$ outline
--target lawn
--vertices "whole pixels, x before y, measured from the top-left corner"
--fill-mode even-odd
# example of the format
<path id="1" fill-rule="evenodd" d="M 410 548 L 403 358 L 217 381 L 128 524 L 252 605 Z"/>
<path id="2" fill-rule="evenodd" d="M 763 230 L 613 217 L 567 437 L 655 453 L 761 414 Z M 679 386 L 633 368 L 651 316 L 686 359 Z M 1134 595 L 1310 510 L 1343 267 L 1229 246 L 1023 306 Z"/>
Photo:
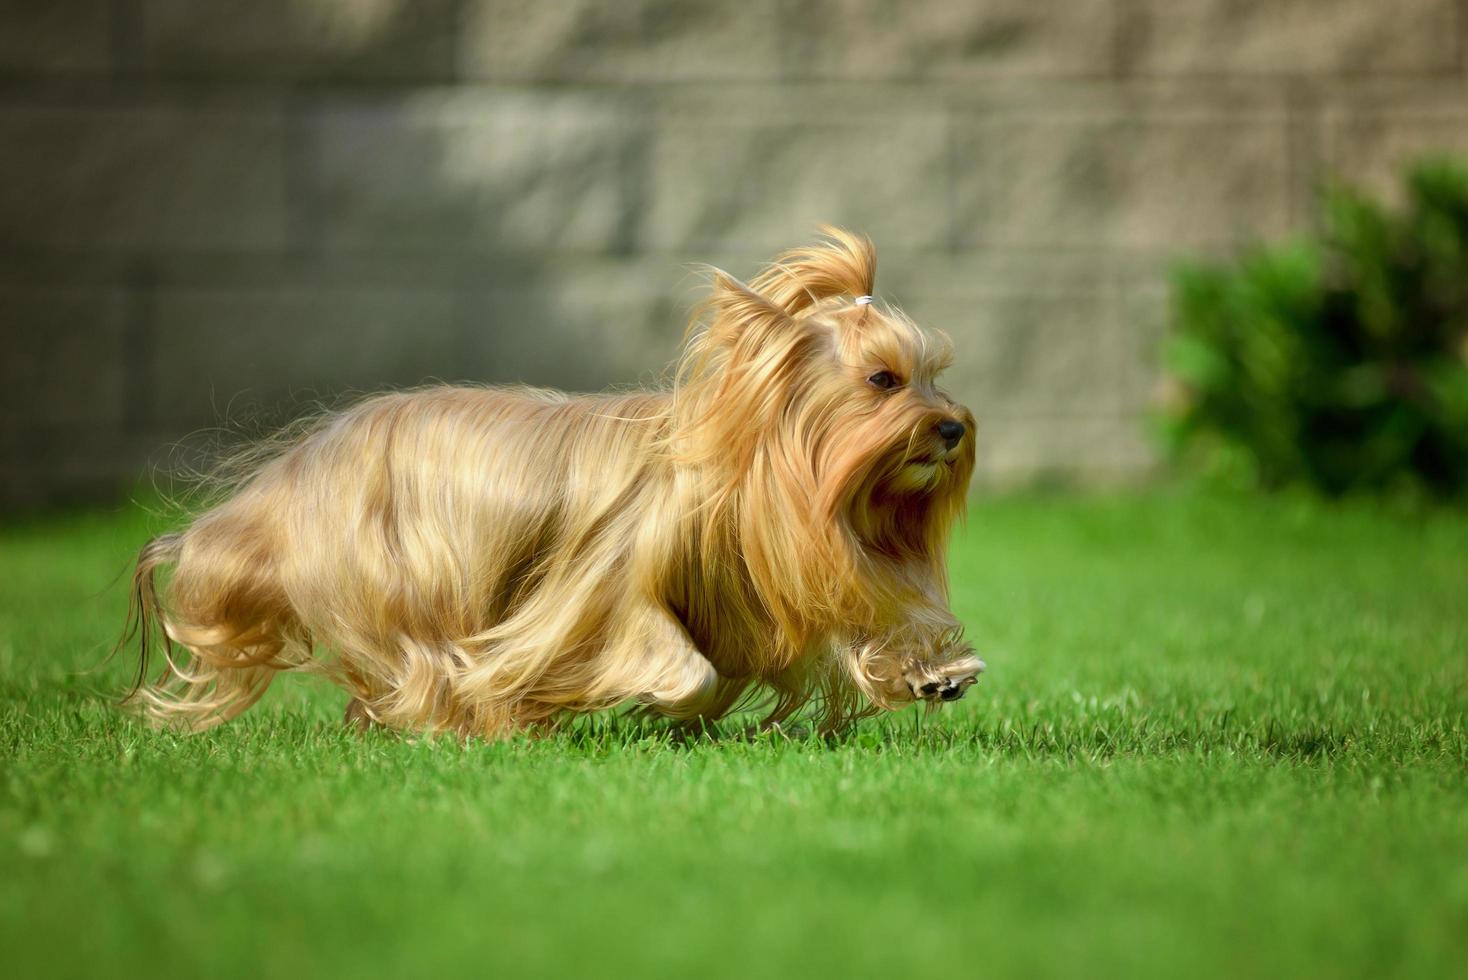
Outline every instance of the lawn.
<path id="1" fill-rule="evenodd" d="M 124 564 L 158 522 L 126 508 L 0 528 L 0 947 L 7 976 L 695 975 L 700 976 L 1448 976 L 1468 961 L 1468 515 L 1405 516 L 1282 500 L 1252 503 L 1162 492 L 1136 496 L 983 499 L 953 548 L 954 603 L 991 668 L 965 700 L 926 717 L 918 709 L 866 722 L 833 744 L 791 734 L 685 741 L 627 716 L 583 720 L 553 737 L 487 744 L 348 734 L 337 724 L 344 697 L 307 680 L 278 684 L 266 704 L 232 725 L 194 738 L 152 731 L 120 714 L 98 693 L 118 690 L 130 665 L 90 672 L 122 622 Z"/>

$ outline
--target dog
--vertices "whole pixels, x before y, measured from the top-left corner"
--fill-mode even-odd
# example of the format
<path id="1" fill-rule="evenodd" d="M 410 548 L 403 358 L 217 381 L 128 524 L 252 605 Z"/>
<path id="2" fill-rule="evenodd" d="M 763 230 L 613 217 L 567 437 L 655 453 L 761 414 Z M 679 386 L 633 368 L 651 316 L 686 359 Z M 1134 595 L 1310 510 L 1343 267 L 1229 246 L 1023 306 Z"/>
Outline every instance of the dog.
<path id="1" fill-rule="evenodd" d="M 710 720 L 758 704 L 774 726 L 808 705 L 811 723 L 831 732 L 886 708 L 957 700 L 984 670 L 949 607 L 945 552 L 951 525 L 962 516 L 975 458 L 975 418 L 935 385 L 952 356 L 952 342 L 873 300 L 876 254 L 866 237 L 828 227 L 817 244 L 782 254 L 747 284 L 713 268 L 670 383 L 660 390 L 584 395 L 529 388 L 442 386 L 380 394 L 321 419 L 256 458 L 225 496 L 178 531 L 149 541 L 137 559 L 126 640 L 139 647 L 139 675 L 128 701 L 158 724 L 197 731 L 231 719 L 256 702 L 281 670 L 320 672 L 350 693 L 349 723 L 489 738 L 552 727 L 562 718 L 633 702 L 677 720 Z M 160 641 L 167 663 L 150 683 L 149 653 Z"/>

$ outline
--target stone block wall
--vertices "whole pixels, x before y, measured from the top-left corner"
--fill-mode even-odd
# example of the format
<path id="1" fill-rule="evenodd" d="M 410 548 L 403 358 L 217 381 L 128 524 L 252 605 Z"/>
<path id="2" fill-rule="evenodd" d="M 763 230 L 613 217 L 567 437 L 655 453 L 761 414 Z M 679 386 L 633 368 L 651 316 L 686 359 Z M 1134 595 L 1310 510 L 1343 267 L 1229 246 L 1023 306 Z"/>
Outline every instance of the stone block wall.
<path id="1" fill-rule="evenodd" d="M 1317 184 L 1328 174 L 1387 188 L 1401 162 L 1428 150 L 1468 151 L 1468 0 L 574 0 L 0 0 L 0 508 L 114 494 L 189 434 L 220 425 L 267 426 L 322 398 L 433 379 L 512 381 L 586 389 L 653 378 L 674 357 L 701 260 L 745 276 L 774 251 L 806 240 L 821 221 L 864 229 L 879 243 L 882 296 L 956 337 L 960 354 L 949 384 L 981 417 L 981 478 L 995 484 L 1049 475 L 1112 479 L 1144 475 L 1154 462 L 1142 421 L 1156 378 L 1169 263 L 1182 254 L 1219 254 L 1306 226 Z"/>

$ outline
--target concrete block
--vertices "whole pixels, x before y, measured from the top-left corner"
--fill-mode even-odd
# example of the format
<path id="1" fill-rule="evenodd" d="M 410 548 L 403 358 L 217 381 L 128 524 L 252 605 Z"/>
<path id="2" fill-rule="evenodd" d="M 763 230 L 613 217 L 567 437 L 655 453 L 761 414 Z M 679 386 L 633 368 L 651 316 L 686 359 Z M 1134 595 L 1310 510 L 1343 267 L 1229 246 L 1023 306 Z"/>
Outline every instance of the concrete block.
<path id="1" fill-rule="evenodd" d="M 0 75 L 96 74 L 108 71 L 111 66 L 111 33 L 114 5 L 93 0 L 0 0 Z"/>
<path id="2" fill-rule="evenodd" d="M 529 248 L 606 249 L 621 246 L 628 232 L 630 195 L 641 175 L 635 153 L 641 137 L 637 121 L 622 114 L 616 102 L 592 96 L 502 92 L 481 96 L 406 98 L 386 103 L 329 106 L 313 117 L 314 185 L 323 243 L 329 247 L 392 250 L 513 250 Z"/>
<path id="3" fill-rule="evenodd" d="M 942 0 L 784 0 L 786 77 L 879 80 L 988 78 L 998 76 L 1036 77 L 1099 76 L 1110 73 L 1113 58 L 1114 0 L 992 0 L 978 5 Z"/>
<path id="4" fill-rule="evenodd" d="M 1132 416 L 1106 417 L 1030 417 L 989 422 L 979 419 L 976 483 L 993 486 L 1017 486 L 1045 478 L 1057 478 L 1099 483 L 1126 483 L 1139 481 L 1157 466 L 1156 449 L 1148 435 L 1142 419 Z"/>
<path id="5" fill-rule="evenodd" d="M 1457 21 L 1452 0 L 1264 0 L 1129 0 L 1119 33 L 1122 70 L 1151 75 L 1242 73 L 1359 75 L 1371 73 L 1415 75 L 1456 72 L 1458 65 Z"/>
<path id="6" fill-rule="evenodd" d="M 621 0 L 613 4 L 592 0 L 466 0 L 459 50 L 460 71 L 467 78 L 558 81 L 649 82 L 708 80 L 771 80 L 779 75 L 779 40 L 785 32 L 774 0 Z"/>
<path id="7" fill-rule="evenodd" d="M 1118 325 L 1126 341 L 1127 354 L 1119 382 L 1123 397 L 1122 410 L 1146 414 L 1155 409 L 1165 397 L 1167 376 L 1165 360 L 1166 345 L 1172 332 L 1172 313 L 1170 281 L 1165 263 L 1157 263 L 1153 269 L 1133 269 L 1120 276 L 1118 288 Z"/>
<path id="8" fill-rule="evenodd" d="M 1039 416 L 1117 414 L 1126 402 L 1120 385 L 1130 351 L 1116 317 L 1117 305 L 1114 287 L 1100 258 L 1077 261 L 961 253 L 941 262 L 930 262 L 922 269 L 903 269 L 901 258 L 892 263 L 895 275 L 883 277 L 895 287 L 878 286 L 883 302 L 896 301 L 919 325 L 948 332 L 955 346 L 954 364 L 940 381 L 943 387 L 973 410 L 981 421 Z"/>
<path id="9" fill-rule="evenodd" d="M 449 78 L 452 73 L 455 4 L 450 0 L 231 0 L 202 4 L 188 0 L 139 0 L 138 26 L 140 67 L 157 76 L 220 79 L 338 79 L 394 81 Z"/>
<path id="10" fill-rule="evenodd" d="M 132 379 L 127 374 L 133 358 L 127 331 L 129 296 L 121 289 L 26 285 L 0 285 L 0 335 L 5 336 L 5 354 L 0 360 L 0 427 L 33 429 L 86 428 L 113 430 L 124 425 Z"/>
<path id="11" fill-rule="evenodd" d="M 1409 165 L 1427 155 L 1468 156 L 1468 96 L 1455 99 L 1422 99 L 1402 98 L 1374 104 L 1340 106 L 1327 110 L 1324 119 L 1324 176 L 1347 181 L 1390 201 L 1402 200 L 1402 176 Z"/>
<path id="12" fill-rule="evenodd" d="M 152 374 L 157 380 L 152 409 L 160 424 L 189 427 L 234 422 L 272 424 L 309 410 L 316 401 L 334 402 L 346 393 L 463 377 L 464 343 L 455 296 L 450 292 L 362 287 L 313 288 L 299 284 L 240 288 L 164 285 L 156 295 Z"/>
<path id="13" fill-rule="evenodd" d="M 503 277 L 471 298 L 472 362 L 481 367 L 477 377 L 494 383 L 525 383 L 577 391 L 658 384 L 678 354 L 687 316 L 677 267 L 640 260 L 589 260 L 559 263 L 536 277 Z"/>
<path id="14" fill-rule="evenodd" d="M 0 246 L 13 248 L 152 249 L 270 248 L 285 245 L 287 230 L 284 169 L 285 137 L 279 116 L 272 112 L 228 108 L 80 107 L 18 106 L 0 106 L 0 180 L 6 191 L 0 198 Z"/>
<path id="15" fill-rule="evenodd" d="M 0 425 L 0 511 L 46 508 L 78 503 L 115 502 L 141 480 L 149 482 L 155 471 L 149 464 L 150 459 L 166 459 L 167 453 L 158 451 L 173 435 L 169 433 L 121 431 L 99 428 L 10 430 Z"/>
<path id="16" fill-rule="evenodd" d="M 1293 226 L 1288 118 L 1282 113 L 1237 114 L 1203 111 L 1167 113 L 1061 113 L 955 119 L 954 158 L 954 240 L 962 245 L 1043 247 L 1052 246 L 1171 249 L 1213 246 L 1279 235 Z"/>
<path id="17" fill-rule="evenodd" d="M 1124 337 L 1111 321 L 1110 297 L 1083 293 L 1043 296 L 1001 292 L 973 301 L 974 327 L 964 333 L 951 375 L 953 387 L 974 392 L 972 408 L 980 418 L 1000 418 L 1052 413 L 1080 415 L 1119 411 L 1121 401 L 1120 376 L 1125 368 Z"/>
<path id="18" fill-rule="evenodd" d="M 800 102 L 777 99 L 783 106 L 711 104 L 702 112 L 675 111 L 658 117 L 651 155 L 650 199 L 642 241 L 646 247 L 679 250 L 743 250 L 767 255 L 809 239 L 819 223 L 833 223 L 866 231 L 884 248 L 934 248 L 944 246 L 949 212 L 947 185 L 947 121 L 941 113 L 910 107 L 831 115 L 826 106 L 811 105 L 806 115 Z"/>

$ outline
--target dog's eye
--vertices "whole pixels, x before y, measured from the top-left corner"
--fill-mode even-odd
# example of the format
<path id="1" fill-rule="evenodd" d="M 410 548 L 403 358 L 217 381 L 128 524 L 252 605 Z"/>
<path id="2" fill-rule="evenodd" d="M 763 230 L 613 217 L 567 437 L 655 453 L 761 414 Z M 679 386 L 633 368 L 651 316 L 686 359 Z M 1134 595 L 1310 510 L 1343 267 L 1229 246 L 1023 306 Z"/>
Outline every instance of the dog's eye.
<path id="1" fill-rule="evenodd" d="M 888 390 L 898 386 L 899 382 L 895 375 L 889 371 L 883 370 L 870 375 L 868 379 L 868 383 L 879 390 Z"/>

